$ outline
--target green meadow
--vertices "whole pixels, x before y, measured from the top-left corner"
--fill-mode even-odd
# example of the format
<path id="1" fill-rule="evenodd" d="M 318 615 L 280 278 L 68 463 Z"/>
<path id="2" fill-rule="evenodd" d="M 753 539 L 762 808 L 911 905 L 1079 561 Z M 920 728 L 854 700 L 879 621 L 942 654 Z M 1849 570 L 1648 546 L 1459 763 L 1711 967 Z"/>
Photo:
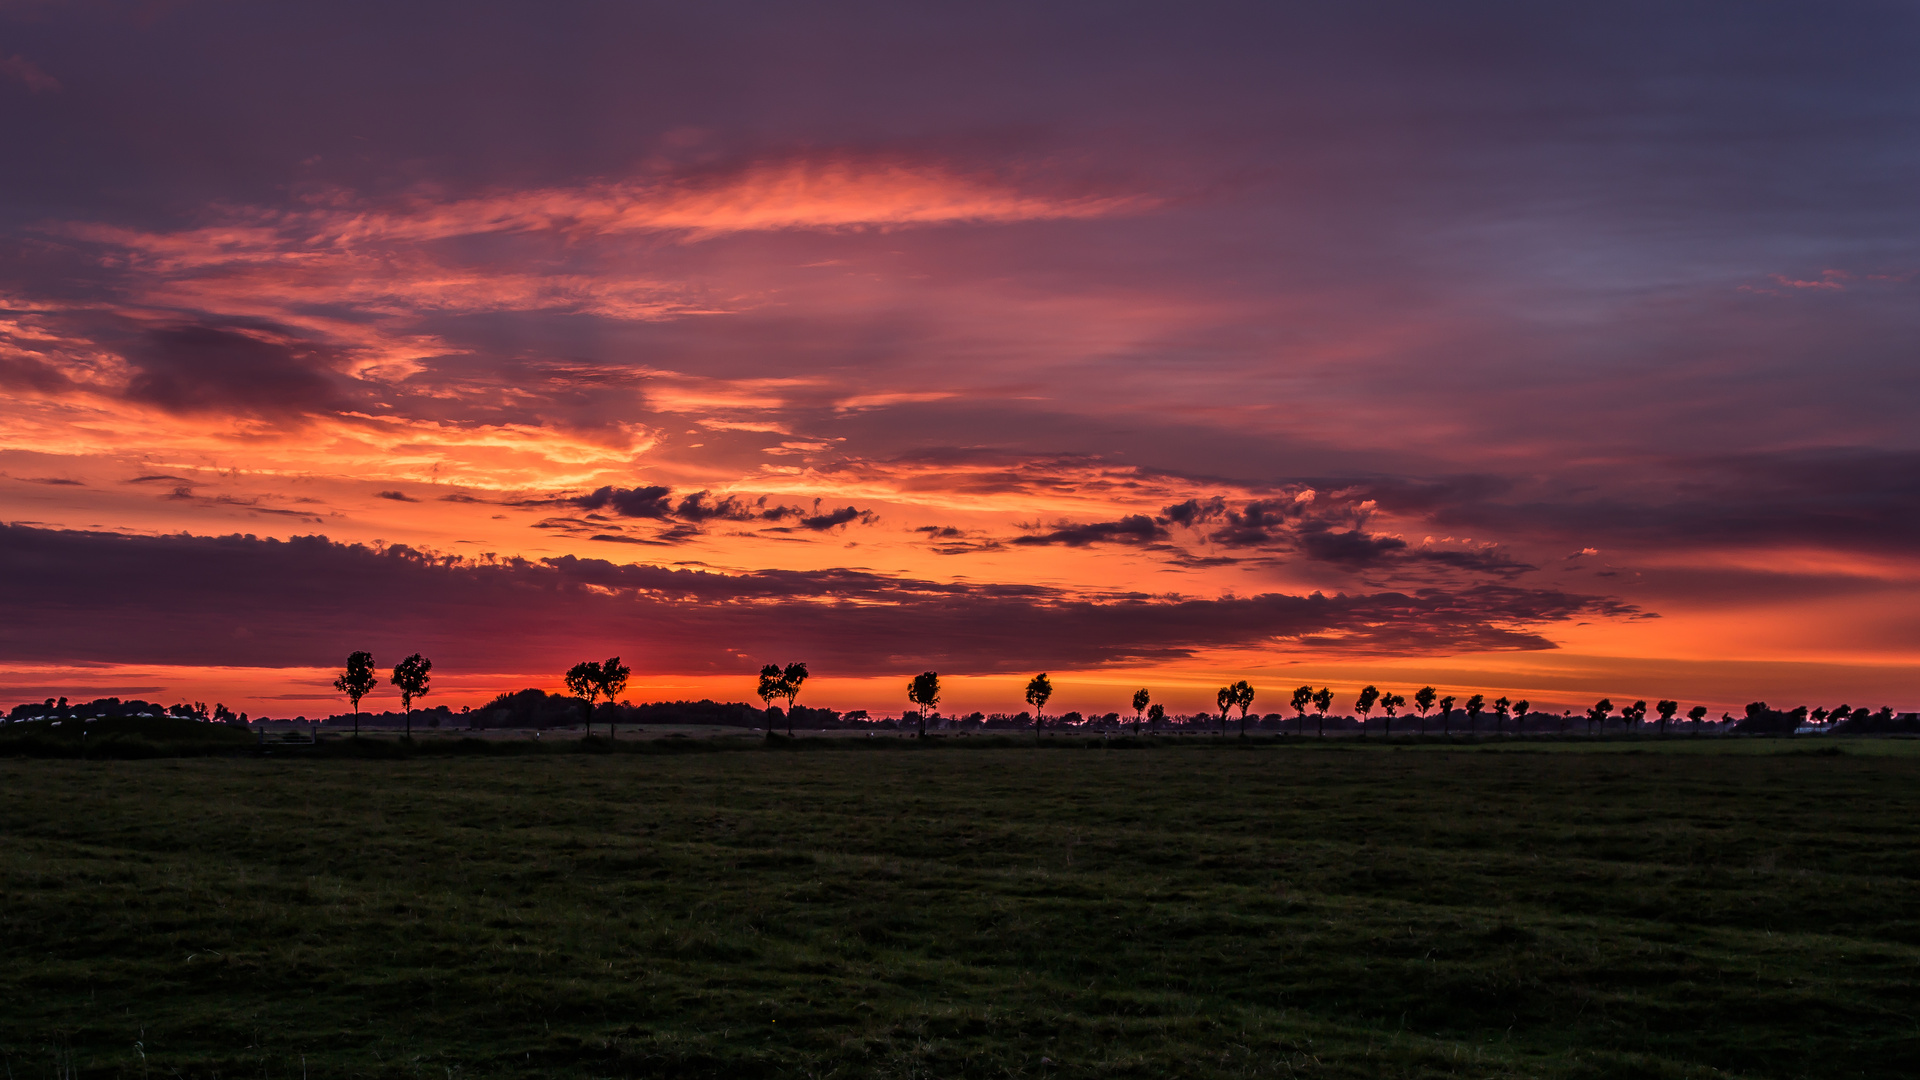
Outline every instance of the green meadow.
<path id="1" fill-rule="evenodd" d="M 217 756 L 121 760 L 0 759 L 0 1052 L 7 1077 L 641 1077 L 1894 1077 L 1914 1074 L 1920 1040 L 1920 743 L 1900 740 L 1707 740 L 1460 743 L 1207 739 L 1079 741 L 732 741 L 624 752 Z"/>

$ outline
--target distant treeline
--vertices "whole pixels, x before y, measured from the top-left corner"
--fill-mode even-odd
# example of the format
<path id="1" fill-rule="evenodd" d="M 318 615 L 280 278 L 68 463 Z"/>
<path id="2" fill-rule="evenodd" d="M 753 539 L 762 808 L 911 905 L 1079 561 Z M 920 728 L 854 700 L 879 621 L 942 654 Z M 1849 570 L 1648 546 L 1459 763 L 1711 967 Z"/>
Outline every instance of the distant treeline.
<path id="1" fill-rule="evenodd" d="M 605 702 L 592 706 L 592 722 L 637 725 L 689 724 L 761 728 L 776 718 L 784 724 L 786 713 L 776 707 L 769 709 L 744 703 L 723 703 L 706 700 L 645 703 Z M 470 728 L 555 728 L 585 723 L 589 704 L 585 698 L 549 693 L 536 687 L 499 695 L 484 706 L 461 715 L 461 721 Z M 796 725 L 814 729 L 841 727 L 868 721 L 864 710 L 845 713 L 796 705 L 791 712 Z"/>
<path id="2" fill-rule="evenodd" d="M 786 725 L 806 730 L 918 728 L 920 714 L 908 710 L 895 717 L 870 715 L 866 710 L 839 711 L 796 705 L 789 709 L 706 700 L 647 703 L 603 702 L 591 706 L 593 723 L 629 725 L 704 725 L 760 729 Z M 1839 734 L 1920 734 L 1920 713 L 1896 713 L 1891 707 L 1778 710 L 1758 701 L 1747 706 L 1744 716 L 1698 722 L 1678 720 L 1670 728 L 1675 733 L 1786 734 L 1808 728 Z M 589 702 L 582 698 L 530 688 L 501 694 L 480 708 L 438 706 L 413 710 L 413 722 L 431 728 L 460 730 L 569 728 L 586 723 Z M 5 717 L 7 723 L 32 720 L 171 718 L 242 726 L 275 719 L 235 713 L 222 704 L 182 703 L 167 705 L 141 700 L 109 697 L 74 703 L 62 698 L 13 705 Z M 1654 729 L 1654 721 L 1624 716 L 1607 717 L 1595 728 L 1585 714 L 1534 711 L 1504 719 L 1503 732 L 1516 733 L 1634 732 Z M 1015 731 L 1032 729 L 1032 713 L 975 713 L 928 716 L 927 729 L 937 731 Z M 1086 731 L 1134 731 L 1137 719 L 1115 712 L 1087 715 L 1076 711 L 1048 717 L 1050 728 Z M 1403 735 L 1423 732 L 1494 733 L 1485 718 L 1469 728 L 1458 710 L 1450 718 L 1406 716 L 1393 729 Z M 1248 729 L 1289 733 L 1317 729 L 1318 717 L 1270 713 L 1248 717 Z M 1217 713 L 1167 715 L 1147 725 L 1151 731 L 1221 730 L 1223 717 Z M 1381 719 L 1329 714 L 1324 721 L 1326 731 L 1375 733 Z M 401 710 L 359 714 L 361 727 L 402 728 L 408 720 Z M 355 717 L 345 712 L 314 721 L 331 726 L 349 726 Z"/>
<path id="3" fill-rule="evenodd" d="M 222 703 L 211 710 L 203 703 L 180 703 L 168 706 L 136 699 L 123 700 L 117 697 L 105 697 L 82 703 L 69 703 L 67 698 L 62 697 L 14 705 L 6 716 L 7 722 L 63 718 L 108 719 L 171 717 L 185 719 L 240 724 L 247 723 L 245 714 L 235 714 Z"/>

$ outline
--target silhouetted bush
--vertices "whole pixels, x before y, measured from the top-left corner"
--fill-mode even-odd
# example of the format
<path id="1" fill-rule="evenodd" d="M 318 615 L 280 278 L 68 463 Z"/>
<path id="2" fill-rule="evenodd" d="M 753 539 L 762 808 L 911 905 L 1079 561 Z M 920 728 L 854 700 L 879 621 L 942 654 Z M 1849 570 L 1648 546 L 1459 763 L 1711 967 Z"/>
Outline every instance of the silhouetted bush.
<path id="1" fill-rule="evenodd" d="M 1920 733 L 1920 713 L 1909 713 L 1895 714 L 1891 708 L 1884 707 L 1876 712 L 1857 710 L 1845 720 L 1836 726 L 1836 732 L 1844 734 L 1883 734 Z"/>
<path id="2" fill-rule="evenodd" d="M 70 718 L 15 721 L 0 730 L 0 754 L 12 756 L 114 758 L 154 758 L 231 752 L 253 746 L 254 739 L 245 728 L 221 722 L 209 722 L 180 717 L 131 715 L 94 720 Z"/>

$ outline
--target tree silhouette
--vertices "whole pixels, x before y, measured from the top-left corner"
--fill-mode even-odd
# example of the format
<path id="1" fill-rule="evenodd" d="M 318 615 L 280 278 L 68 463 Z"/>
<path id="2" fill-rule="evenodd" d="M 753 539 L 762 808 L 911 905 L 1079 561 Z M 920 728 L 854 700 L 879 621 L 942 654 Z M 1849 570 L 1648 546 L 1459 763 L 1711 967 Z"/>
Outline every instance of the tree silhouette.
<path id="1" fill-rule="evenodd" d="M 1324 737 L 1324 722 L 1326 714 L 1333 704 L 1334 697 L 1330 688 L 1323 688 L 1312 696 L 1311 700 L 1316 712 L 1317 720 L 1317 735 Z"/>
<path id="2" fill-rule="evenodd" d="M 1589 734 L 1593 734 L 1593 726 L 1596 722 L 1602 725 L 1604 731 L 1604 723 L 1613 710 L 1613 706 L 1610 700 L 1603 698 L 1585 713 L 1589 724 Z"/>
<path id="3" fill-rule="evenodd" d="M 1530 709 L 1530 702 L 1526 699 L 1521 699 L 1512 703 L 1512 708 L 1516 726 L 1516 734 L 1523 734 L 1525 719 Z"/>
<path id="4" fill-rule="evenodd" d="M 354 712 L 354 738 L 359 736 L 360 700 L 377 686 L 377 676 L 371 652 L 355 651 L 347 658 L 344 673 L 335 680 L 333 686 L 339 692 L 350 698 Z"/>
<path id="5" fill-rule="evenodd" d="M 1508 698 L 1503 695 L 1495 700 L 1492 705 L 1496 721 L 1496 732 L 1501 734 L 1504 730 L 1504 723 L 1509 714 L 1511 703 Z"/>
<path id="6" fill-rule="evenodd" d="M 1237 699 L 1237 693 L 1232 685 L 1220 687 L 1216 695 L 1216 702 L 1220 711 L 1220 723 L 1221 733 L 1224 734 L 1228 714 L 1233 704 Z"/>
<path id="7" fill-rule="evenodd" d="M 1629 733 L 1638 732 L 1640 723 L 1644 721 L 1647 710 L 1647 703 L 1643 700 L 1638 700 L 1633 705 L 1626 707 L 1621 710 L 1623 718 L 1628 727 Z"/>
<path id="8" fill-rule="evenodd" d="M 1245 738 L 1246 733 L 1247 713 L 1255 698 L 1255 690 L 1247 680 L 1238 680 L 1228 688 L 1232 691 L 1232 697 L 1229 704 L 1239 708 L 1241 713 L 1240 722 L 1240 735 Z"/>
<path id="9" fill-rule="evenodd" d="M 623 664 L 618 656 L 609 658 L 600 665 L 600 671 L 595 685 L 601 695 L 611 704 L 626 688 L 631 671 L 629 667 Z M 609 729 L 609 738 L 616 737 L 615 723 L 610 712 Z"/>
<path id="10" fill-rule="evenodd" d="M 406 716 L 405 723 L 405 736 L 411 740 L 411 706 L 414 699 L 428 695 L 432 661 L 415 652 L 393 668 L 390 681 L 400 691 Z"/>
<path id="11" fill-rule="evenodd" d="M 1387 693 L 1381 697 L 1380 704 L 1385 714 L 1385 736 L 1391 738 L 1391 723 L 1398 709 L 1406 704 L 1405 696 L 1395 693 Z"/>
<path id="12" fill-rule="evenodd" d="M 787 699 L 787 716 L 788 736 L 792 738 L 793 722 L 793 712 L 797 698 L 802 686 L 810 675 L 805 664 L 801 662 L 789 663 L 782 671 L 780 678 L 781 695 Z"/>
<path id="13" fill-rule="evenodd" d="M 1034 730 L 1038 738 L 1043 722 L 1043 709 L 1053 693 L 1053 687 L 1047 674 L 1043 672 L 1035 676 L 1026 686 L 1025 699 L 1034 708 Z"/>
<path id="14" fill-rule="evenodd" d="M 1297 734 L 1304 735 L 1304 717 L 1306 709 L 1313 703 L 1314 695 L 1313 689 L 1310 685 L 1297 687 L 1291 695 L 1290 704 L 1297 712 Z"/>
<path id="15" fill-rule="evenodd" d="M 603 672 L 601 663 L 597 661 L 575 663 L 564 675 L 565 684 L 572 695 L 585 700 L 585 729 L 587 734 L 591 735 L 594 701 L 598 695 Z"/>
<path id="16" fill-rule="evenodd" d="M 1694 731 L 1697 736 L 1701 725 L 1708 713 L 1708 709 L 1705 706 L 1697 705 L 1688 711 L 1687 716 L 1694 724 Z"/>
<path id="17" fill-rule="evenodd" d="M 1136 711 L 1136 722 L 1135 733 L 1139 735 L 1141 714 L 1147 707 L 1150 702 L 1150 692 L 1143 687 L 1135 692 L 1132 699 L 1132 704 Z"/>
<path id="18" fill-rule="evenodd" d="M 792 736 L 792 714 L 795 701 L 802 685 L 809 676 L 805 663 L 791 663 L 783 669 L 777 665 L 769 664 L 761 668 L 756 696 L 761 696 L 769 713 L 771 709 L 771 701 L 776 698 L 784 698 L 787 702 L 786 713 L 789 737 Z M 770 722 L 767 733 L 769 739 L 774 735 Z"/>
<path id="19" fill-rule="evenodd" d="M 1469 698 L 1464 706 L 1464 710 L 1467 714 L 1469 721 L 1470 737 L 1477 734 L 1476 724 L 1478 715 L 1484 710 L 1484 696 L 1476 693 Z"/>
<path id="20" fill-rule="evenodd" d="M 784 690 L 782 683 L 782 670 L 777 664 L 767 664 L 760 670 L 756 695 L 762 698 L 765 712 L 770 712 L 772 699 L 783 696 Z M 771 734 L 771 723 L 767 729 Z"/>
<path id="21" fill-rule="evenodd" d="M 1435 689 L 1430 686 L 1424 686 L 1416 692 L 1413 701 L 1420 718 L 1420 732 L 1423 736 L 1425 732 L 1425 722 L 1428 711 L 1433 707 L 1437 699 Z"/>
<path id="22" fill-rule="evenodd" d="M 1370 717 L 1371 710 L 1380 697 L 1380 691 L 1374 686 L 1369 684 L 1360 691 L 1355 704 L 1355 708 L 1362 718 L 1361 736 L 1365 737 L 1366 731 L 1365 724 Z"/>
<path id="23" fill-rule="evenodd" d="M 1443 726 L 1443 737 L 1450 737 L 1450 717 L 1455 699 L 1451 694 L 1439 699 L 1438 704 L 1442 714 Z"/>
<path id="24" fill-rule="evenodd" d="M 926 725 L 927 713 L 939 700 L 941 688 L 937 672 L 927 671 L 913 678 L 909 684 L 907 696 L 912 703 L 919 707 L 919 736 L 924 737 Z"/>
<path id="25" fill-rule="evenodd" d="M 1148 707 L 1147 716 L 1149 731 L 1155 729 L 1165 716 L 1165 709 L 1163 705 L 1156 703 Z"/>
<path id="26" fill-rule="evenodd" d="M 1668 723 L 1678 709 L 1677 701 L 1662 699 L 1656 704 L 1656 710 L 1660 718 L 1659 723 L 1659 734 L 1662 738 L 1666 734 Z"/>

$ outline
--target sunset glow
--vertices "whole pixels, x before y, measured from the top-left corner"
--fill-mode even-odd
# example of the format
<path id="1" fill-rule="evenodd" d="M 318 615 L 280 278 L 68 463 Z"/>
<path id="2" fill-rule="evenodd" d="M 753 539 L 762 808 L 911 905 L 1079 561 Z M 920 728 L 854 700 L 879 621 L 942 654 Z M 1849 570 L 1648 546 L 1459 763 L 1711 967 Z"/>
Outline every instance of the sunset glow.
<path id="1" fill-rule="evenodd" d="M 417 52 L 430 13 L 394 12 L 391 38 L 343 39 L 327 12 L 185 4 L 155 13 L 31 6 L 0 12 L 7 198 L 0 249 L 0 697 L 206 699 L 273 716 L 343 711 L 330 683 L 350 650 L 433 656 L 436 704 L 472 705 L 525 685 L 557 690 L 569 663 L 617 653 L 633 667 L 630 698 L 749 700 L 762 663 L 807 661 L 807 705 L 900 712 L 912 674 L 940 670 L 949 711 L 1019 712 L 1026 678 L 1052 672 L 1056 711 L 1121 712 L 1138 685 L 1178 712 L 1210 708 L 1223 681 L 1250 679 L 1267 714 L 1299 683 L 1522 695 L 1552 713 L 1614 698 L 1671 697 L 1721 713 L 1751 702 L 1920 706 L 1920 452 L 1913 425 L 1920 318 L 1910 58 L 1863 27 L 1773 27 L 1787 39 L 1846 34 L 1847 45 L 1753 80 L 1762 36 L 1726 41 L 1676 15 L 1658 52 L 1576 19 L 1502 26 L 1527 46 L 1489 57 L 1473 15 L 1438 6 L 1379 25 L 1249 12 L 1170 34 L 1118 13 L 1088 41 L 1064 9 L 1021 12 L 1018 32 L 897 11 L 822 34 L 801 16 L 601 11 L 563 37 L 482 21 L 453 45 Z M 271 61 L 230 44 L 282 41 Z"/>

